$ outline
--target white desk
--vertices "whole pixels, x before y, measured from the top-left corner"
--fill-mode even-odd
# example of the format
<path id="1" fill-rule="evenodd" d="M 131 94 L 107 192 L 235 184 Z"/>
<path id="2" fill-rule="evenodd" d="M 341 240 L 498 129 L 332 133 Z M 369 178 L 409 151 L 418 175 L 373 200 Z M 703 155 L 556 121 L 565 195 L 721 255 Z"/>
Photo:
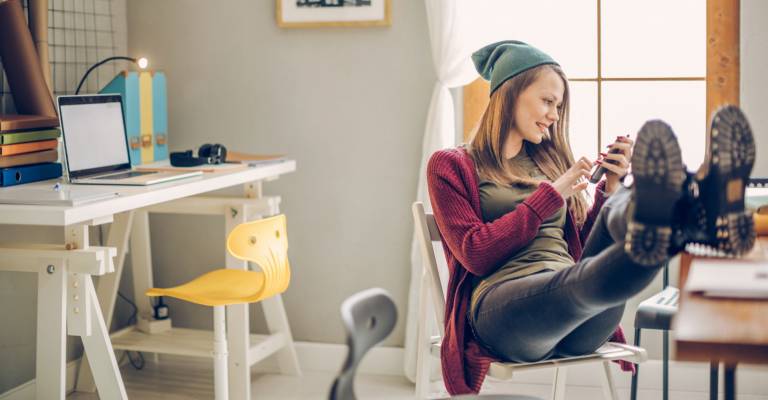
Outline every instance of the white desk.
<path id="1" fill-rule="evenodd" d="M 81 365 L 77 386 L 78 390 L 89 390 L 95 384 L 102 399 L 127 399 L 107 328 L 111 320 L 124 259 L 130 238 L 135 284 L 135 298 L 140 314 L 150 313 L 151 306 L 144 292 L 152 283 L 148 212 L 163 212 L 193 214 L 217 214 L 226 217 L 226 234 L 239 223 L 278 212 L 279 197 L 262 197 L 261 182 L 296 170 L 295 160 L 230 172 L 223 172 L 146 187 L 104 186 L 104 190 L 118 192 L 118 197 L 72 207 L 0 204 L 0 224 L 61 226 L 65 228 L 63 245 L 46 245 L 30 243 L 0 244 L 0 270 L 38 273 L 37 353 L 36 358 L 36 399 L 65 399 L 66 335 L 80 336 L 83 340 L 85 356 L 90 361 Z M 230 388 L 231 398 L 250 398 L 250 365 L 276 351 L 281 369 L 287 373 L 300 374 L 296 357 L 292 340 L 279 295 L 264 305 L 271 335 L 263 339 L 261 348 L 249 334 L 247 305 L 230 306 L 227 313 L 228 325 Z M 89 245 L 88 226 L 113 223 L 103 248 Z M 243 197 L 201 197 L 204 193 L 239 185 L 244 185 Z M 142 344 L 142 339 L 131 335 L 130 343 L 115 348 L 157 352 L 166 352 L 152 344 Z M 248 268 L 247 264 L 226 254 L 226 268 Z M 208 356 L 204 349 L 193 354 L 170 351 L 176 354 Z M 98 289 L 94 287 L 91 276 L 101 276 Z M 55 180 L 30 184 L 51 187 Z M 205 334 L 195 333 L 200 343 L 206 340 Z M 120 336 L 128 335 L 130 329 L 114 334 Z M 91 363 L 97 368 L 87 368 Z"/>

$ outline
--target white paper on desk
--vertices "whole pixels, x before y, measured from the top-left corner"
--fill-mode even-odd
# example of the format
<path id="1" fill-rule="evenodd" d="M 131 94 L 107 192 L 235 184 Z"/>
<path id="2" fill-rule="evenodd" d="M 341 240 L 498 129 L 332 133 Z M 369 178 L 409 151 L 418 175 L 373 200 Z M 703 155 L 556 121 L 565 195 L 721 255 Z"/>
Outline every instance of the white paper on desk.
<path id="1" fill-rule="evenodd" d="M 768 264 L 763 262 L 738 261 L 732 260 L 725 261 L 719 260 L 693 260 L 685 287 L 688 292 L 699 292 L 708 297 L 751 298 L 768 299 Z"/>
<path id="2" fill-rule="evenodd" d="M 85 203 L 112 198 L 118 196 L 114 189 L 104 186 L 91 186 L 71 185 L 61 184 L 59 190 L 54 190 L 53 186 L 27 185 L 14 186 L 0 189 L 0 204 L 48 205 L 59 206 L 74 206 Z"/>
<path id="3" fill-rule="evenodd" d="M 746 197 L 745 201 L 748 208 L 756 209 L 764 205 L 768 205 L 768 187 L 762 187 L 758 188 L 746 188 Z"/>

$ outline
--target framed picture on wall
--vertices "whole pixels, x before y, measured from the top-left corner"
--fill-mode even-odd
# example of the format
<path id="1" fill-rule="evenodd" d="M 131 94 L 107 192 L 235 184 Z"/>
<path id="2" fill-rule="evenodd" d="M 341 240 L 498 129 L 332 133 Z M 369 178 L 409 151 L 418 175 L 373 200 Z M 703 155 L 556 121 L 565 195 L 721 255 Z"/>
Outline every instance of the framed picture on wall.
<path id="1" fill-rule="evenodd" d="M 391 0 L 276 0 L 276 13 L 278 26 L 286 28 L 344 27 L 391 26 Z"/>

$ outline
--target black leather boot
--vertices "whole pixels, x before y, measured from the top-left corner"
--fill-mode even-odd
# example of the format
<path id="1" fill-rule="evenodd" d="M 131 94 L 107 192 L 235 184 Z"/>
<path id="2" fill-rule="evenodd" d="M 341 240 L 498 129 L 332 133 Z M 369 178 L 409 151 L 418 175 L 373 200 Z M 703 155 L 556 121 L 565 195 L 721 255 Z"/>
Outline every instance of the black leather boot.
<path id="1" fill-rule="evenodd" d="M 674 216 L 672 224 L 672 243 L 669 250 L 670 257 L 685 249 L 686 245 L 690 243 L 703 243 L 707 241 L 706 231 L 704 228 L 706 225 L 706 216 L 704 207 L 700 199 L 698 184 L 695 178 L 695 173 L 690 172 L 683 166 L 684 181 L 682 185 L 682 195 L 675 207 Z"/>
<path id="2" fill-rule="evenodd" d="M 685 175 L 680 148 L 675 135 L 669 125 L 659 120 L 652 120 L 645 123 L 638 133 L 632 156 L 633 186 L 633 197 L 630 205 L 628 229 L 625 242 L 625 251 L 633 261 L 641 265 L 656 266 L 669 258 L 670 251 L 674 248 L 672 224 L 675 218 L 676 207 L 682 197 Z"/>
<path id="3" fill-rule="evenodd" d="M 756 147 L 753 135 L 747 119 L 738 107 L 729 105 L 718 110 L 713 117 L 707 138 L 705 159 L 690 183 L 690 190 L 695 198 L 686 213 L 688 215 L 685 230 L 689 242 L 702 244 L 731 255 L 741 255 L 750 250 L 755 242 L 755 235 L 752 212 L 745 209 L 745 191 L 756 156 Z"/>

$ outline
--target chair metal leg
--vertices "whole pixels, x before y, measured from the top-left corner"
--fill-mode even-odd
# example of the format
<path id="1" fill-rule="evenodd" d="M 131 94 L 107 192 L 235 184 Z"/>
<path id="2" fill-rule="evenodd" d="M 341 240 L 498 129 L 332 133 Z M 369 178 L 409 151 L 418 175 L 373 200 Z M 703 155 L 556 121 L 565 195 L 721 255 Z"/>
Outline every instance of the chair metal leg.
<path id="1" fill-rule="evenodd" d="M 724 375 L 724 396 L 725 400 L 735 400 L 736 390 L 736 374 L 735 376 L 736 368 L 736 364 L 725 364 Z"/>
<path id="2" fill-rule="evenodd" d="M 618 392 L 617 392 L 611 369 L 611 363 L 612 362 L 608 361 L 603 362 L 604 378 L 602 383 L 604 398 L 607 400 L 619 400 Z"/>
<path id="3" fill-rule="evenodd" d="M 551 400 L 565 400 L 565 393 L 566 383 L 567 371 L 566 367 L 556 367 L 554 373 L 553 386 Z"/>
<path id="4" fill-rule="evenodd" d="M 663 333 L 663 400 L 669 400 L 669 332 L 665 330 Z"/>
<path id="5" fill-rule="evenodd" d="M 633 375 L 631 379 L 631 385 L 630 400 L 637 400 L 638 383 L 640 366 L 639 364 L 635 364 L 636 371 Z M 634 334 L 634 346 L 639 347 L 641 338 L 641 329 L 636 327 Z"/>
<path id="6" fill-rule="evenodd" d="M 718 394 L 719 365 L 719 361 L 712 361 L 710 365 L 710 400 L 717 400 Z"/>
<path id="7" fill-rule="evenodd" d="M 226 317 L 225 319 L 226 310 L 225 306 L 214 306 L 214 348 L 213 352 L 214 364 L 214 380 L 215 400 L 228 400 L 228 372 L 227 359 L 228 355 L 226 335 Z"/>

